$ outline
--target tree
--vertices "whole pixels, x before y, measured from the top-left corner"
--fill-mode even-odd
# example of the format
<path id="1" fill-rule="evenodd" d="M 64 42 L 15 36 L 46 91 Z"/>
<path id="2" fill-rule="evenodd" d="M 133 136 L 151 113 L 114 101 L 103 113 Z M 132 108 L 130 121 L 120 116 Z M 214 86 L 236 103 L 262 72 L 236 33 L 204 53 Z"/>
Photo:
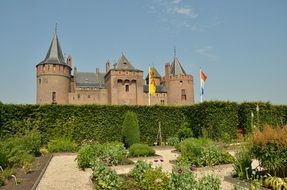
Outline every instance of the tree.
<path id="1" fill-rule="evenodd" d="M 128 112 L 125 113 L 125 116 L 124 121 L 122 127 L 122 139 L 125 146 L 126 147 L 128 148 L 129 147 L 133 144 L 141 142 L 140 141 L 140 134 L 138 122 L 137 115 L 133 112 L 128 111 Z"/>

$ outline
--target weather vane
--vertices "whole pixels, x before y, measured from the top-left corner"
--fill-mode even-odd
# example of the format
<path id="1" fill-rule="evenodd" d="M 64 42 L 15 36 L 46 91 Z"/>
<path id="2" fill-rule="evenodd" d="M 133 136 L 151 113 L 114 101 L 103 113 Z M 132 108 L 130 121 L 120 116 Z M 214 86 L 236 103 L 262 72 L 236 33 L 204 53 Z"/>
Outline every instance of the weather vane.
<path id="1" fill-rule="evenodd" d="M 174 46 L 174 57 L 176 57 L 176 46 Z"/>
<path id="2" fill-rule="evenodd" d="M 56 23 L 55 26 L 55 33 L 57 34 L 58 27 L 58 23 Z"/>

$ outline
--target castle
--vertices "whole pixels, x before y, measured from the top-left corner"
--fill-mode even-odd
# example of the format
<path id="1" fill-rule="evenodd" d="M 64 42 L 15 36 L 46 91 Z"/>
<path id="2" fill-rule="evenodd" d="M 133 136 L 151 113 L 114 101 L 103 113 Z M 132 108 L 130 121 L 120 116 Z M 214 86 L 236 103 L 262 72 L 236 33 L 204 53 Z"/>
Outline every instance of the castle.
<path id="1" fill-rule="evenodd" d="M 72 75 L 72 56 L 67 56 L 66 63 L 58 39 L 56 32 L 55 33 L 45 59 L 36 65 L 37 87 L 37 91 L 36 104 L 76 104 L 80 105 L 85 104 L 125 105 L 187 105 L 194 104 L 194 91 L 193 76 L 186 73 L 181 64 L 175 55 L 172 62 L 165 65 L 165 75 L 161 76 L 154 68 L 155 76 L 154 80 L 156 87 L 156 91 L 153 96 L 149 96 L 149 75 L 144 79 L 144 75 L 143 71 L 135 68 L 123 53 L 118 61 L 112 66 L 109 60 L 106 64 L 106 70 L 104 74 L 97 68 L 95 73 L 91 72 L 79 72 L 75 67 Z"/>

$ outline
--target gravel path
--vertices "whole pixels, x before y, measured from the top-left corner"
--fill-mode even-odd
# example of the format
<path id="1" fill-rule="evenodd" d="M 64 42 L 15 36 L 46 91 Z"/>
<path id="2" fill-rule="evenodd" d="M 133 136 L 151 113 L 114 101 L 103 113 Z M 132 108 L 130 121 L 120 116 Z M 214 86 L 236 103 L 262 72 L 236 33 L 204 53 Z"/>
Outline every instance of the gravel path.
<path id="1" fill-rule="evenodd" d="M 78 169 L 75 158 L 76 158 L 76 154 L 69 154 L 65 155 L 57 155 L 53 157 L 48 167 L 39 184 L 37 188 L 37 190 L 92 190 L 92 185 L 90 179 L 91 174 L 92 174 L 91 170 L 87 170 L 83 171 L 79 169 Z"/>
<path id="2" fill-rule="evenodd" d="M 92 184 L 90 178 L 92 171 L 88 169 L 84 171 L 78 169 L 76 161 L 76 154 L 68 154 L 66 155 L 57 155 L 53 157 L 44 175 L 37 188 L 37 190 L 92 190 Z M 165 172 L 171 173 L 172 169 L 172 165 L 169 160 L 175 160 L 180 154 L 173 152 L 174 148 L 172 147 L 155 147 L 155 151 L 158 156 L 145 158 L 146 157 L 136 158 L 132 158 L 133 161 L 142 160 L 152 163 L 154 167 L 161 166 Z M 194 173 L 199 177 L 209 174 L 213 174 L 219 176 L 221 180 L 221 184 L 222 190 L 231 190 L 233 186 L 231 183 L 224 181 L 224 176 L 229 176 L 233 169 L 233 165 L 221 165 L 221 166 L 198 168 Z M 119 174 L 127 174 L 135 165 L 126 165 L 124 166 L 116 166 L 112 167 Z"/>

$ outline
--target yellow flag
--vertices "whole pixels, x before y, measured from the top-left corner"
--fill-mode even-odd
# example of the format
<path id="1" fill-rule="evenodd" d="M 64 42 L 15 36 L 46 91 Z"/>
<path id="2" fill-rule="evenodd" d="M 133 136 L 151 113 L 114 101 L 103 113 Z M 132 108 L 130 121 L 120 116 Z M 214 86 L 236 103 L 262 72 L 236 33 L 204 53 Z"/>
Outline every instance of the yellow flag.
<path id="1" fill-rule="evenodd" d="M 154 67 L 150 67 L 149 70 L 149 91 L 150 95 L 154 95 L 156 91 L 155 78 L 155 71 Z"/>

